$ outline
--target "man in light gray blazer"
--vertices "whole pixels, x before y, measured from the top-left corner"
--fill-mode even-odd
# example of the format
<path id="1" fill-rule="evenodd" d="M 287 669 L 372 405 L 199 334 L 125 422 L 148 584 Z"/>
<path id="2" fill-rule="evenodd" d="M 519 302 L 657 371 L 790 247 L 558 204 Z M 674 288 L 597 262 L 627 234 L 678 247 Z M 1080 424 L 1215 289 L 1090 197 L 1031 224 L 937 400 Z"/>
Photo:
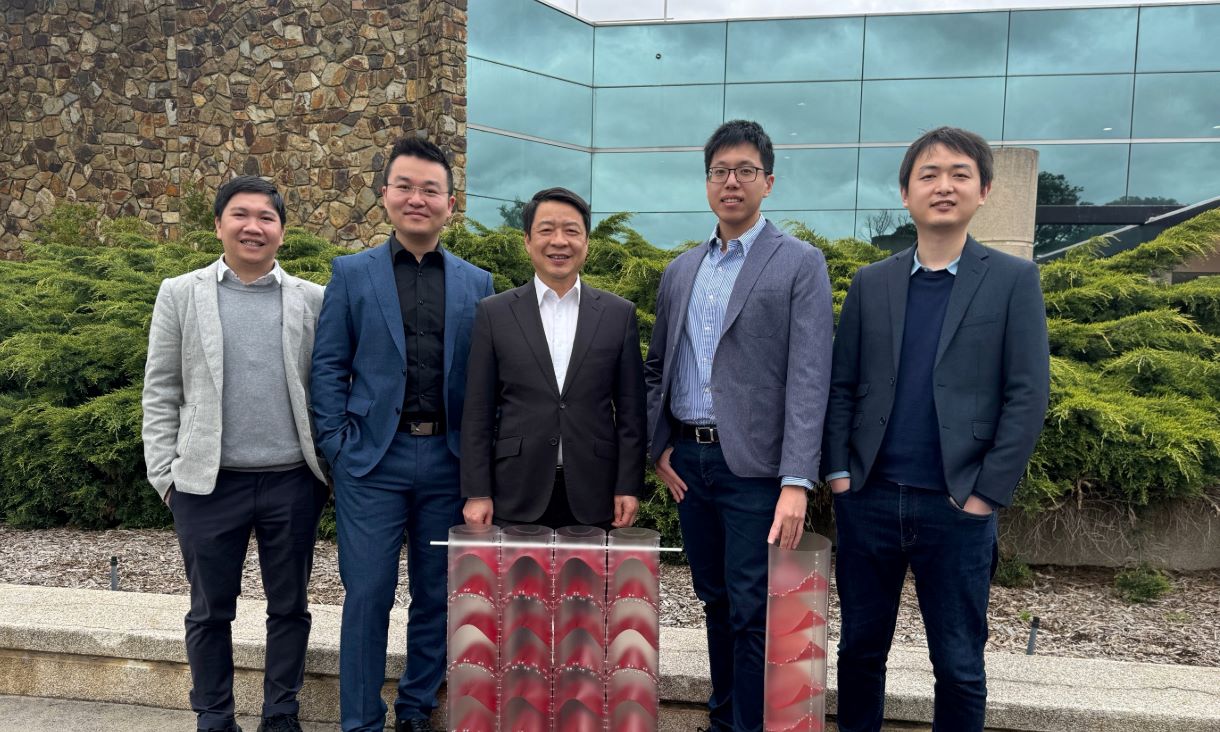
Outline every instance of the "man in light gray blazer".
<path id="1" fill-rule="evenodd" d="M 306 595 L 319 516 L 327 496 L 323 464 L 315 452 L 309 417 L 309 374 L 316 318 L 322 302 L 323 287 L 285 274 L 274 258 L 283 241 L 285 211 L 282 197 L 269 182 L 243 175 L 219 188 L 214 206 L 216 232 L 225 254 L 214 264 L 162 282 L 153 311 L 143 393 L 143 438 L 148 480 L 171 509 L 191 589 L 191 607 L 185 619 L 187 652 L 193 683 L 190 699 L 200 732 L 241 732 L 234 719 L 231 623 L 234 617 L 250 532 L 255 531 L 267 604 L 267 647 L 261 732 L 299 732 L 297 695 L 301 687 L 310 622 Z"/>
<path id="2" fill-rule="evenodd" d="M 761 731 L 768 542 L 794 548 L 803 532 L 808 490 L 817 476 L 830 371 L 832 304 L 825 259 L 819 250 L 782 232 L 760 214 L 761 203 L 774 186 L 772 141 L 757 123 L 738 120 L 722 124 L 704 147 L 708 201 L 718 220 L 711 239 L 676 258 L 666 269 L 659 288 L 654 329 L 646 362 L 650 451 L 658 475 L 676 501 L 694 587 L 705 608 L 713 691 L 709 703 L 712 730 Z"/>

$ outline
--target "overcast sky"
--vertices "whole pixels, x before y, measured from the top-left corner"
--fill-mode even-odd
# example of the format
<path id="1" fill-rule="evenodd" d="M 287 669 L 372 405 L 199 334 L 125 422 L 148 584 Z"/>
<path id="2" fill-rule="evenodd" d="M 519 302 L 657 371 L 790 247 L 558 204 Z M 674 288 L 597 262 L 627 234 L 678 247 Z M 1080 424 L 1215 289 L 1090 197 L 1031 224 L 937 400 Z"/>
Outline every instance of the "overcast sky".
<path id="1" fill-rule="evenodd" d="M 543 0 L 550 4 L 592 21 L 672 19 L 684 20 L 839 15 L 941 11 L 984 10 L 1148 4 L 1185 4 L 1210 0 L 1144 0 L 1139 3 L 1124 3 L 1113 0 L 806 0 Z"/>

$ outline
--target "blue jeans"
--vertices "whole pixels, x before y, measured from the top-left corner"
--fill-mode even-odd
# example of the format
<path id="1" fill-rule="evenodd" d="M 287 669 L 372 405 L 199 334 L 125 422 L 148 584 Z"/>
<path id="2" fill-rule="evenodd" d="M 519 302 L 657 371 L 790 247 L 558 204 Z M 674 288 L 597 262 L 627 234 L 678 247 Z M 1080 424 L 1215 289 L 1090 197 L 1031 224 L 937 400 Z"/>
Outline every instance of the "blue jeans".
<path id="1" fill-rule="evenodd" d="M 762 730 L 763 674 L 766 620 L 768 550 L 767 540 L 780 490 L 779 478 L 743 478 L 730 472 L 719 444 L 700 444 L 684 438 L 676 443 L 669 462 L 688 487 L 687 493 L 677 507 L 682 533 L 696 595 L 704 603 L 712 692 L 708 703 L 712 729 L 754 732 Z"/>
<path id="2" fill-rule="evenodd" d="M 340 640 L 340 713 L 343 732 L 382 732 L 387 708 L 380 695 L 385 678 L 389 616 L 398 582 L 398 565 L 405 530 L 407 536 L 410 603 L 408 614 L 407 663 L 398 687 L 395 712 L 398 719 L 428 718 L 437 704 L 436 694 L 445 672 L 447 591 L 447 552 L 444 546 L 430 546 L 429 542 L 447 540 L 449 527 L 461 521 L 458 460 L 449 450 L 444 435 L 421 437 L 398 433 L 377 468 L 358 479 L 343 470 L 342 453 L 334 469 L 339 569 L 345 591 Z"/>
<path id="3" fill-rule="evenodd" d="M 935 678 L 933 732 L 979 732 L 983 729 L 987 691 L 983 655 L 988 632 L 987 611 L 991 578 L 998 558 L 995 513 L 985 516 L 970 515 L 950 502 L 947 494 L 871 479 L 861 490 L 833 497 L 837 530 L 836 577 L 842 617 L 838 657 L 838 724 L 841 732 L 877 732 L 884 719 L 886 661 L 894 633 L 902 588 L 908 566 L 912 571 Z"/>

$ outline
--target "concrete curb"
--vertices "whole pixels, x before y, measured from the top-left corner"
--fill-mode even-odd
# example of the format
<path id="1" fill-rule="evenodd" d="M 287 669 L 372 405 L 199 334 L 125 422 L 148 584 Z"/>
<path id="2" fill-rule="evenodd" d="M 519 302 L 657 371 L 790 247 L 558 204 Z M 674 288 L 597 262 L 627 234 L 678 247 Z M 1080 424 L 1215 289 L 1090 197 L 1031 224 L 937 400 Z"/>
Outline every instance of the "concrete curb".
<path id="1" fill-rule="evenodd" d="M 37 587 L 0 584 L 0 695 L 35 696 L 133 704 L 172 709 L 185 708 L 190 682 L 182 639 L 187 597 L 179 596 Z M 988 653 L 989 695 L 988 728 L 1037 731 L 1070 730 L 1082 732 L 1139 729 L 1145 731 L 1205 732 L 1220 729 L 1220 668 L 1148 664 Z M 661 637 L 663 729 L 690 730 L 706 718 L 699 709 L 710 692 L 703 630 L 664 628 Z M 341 607 L 313 606 L 314 621 L 301 718 L 328 722 L 337 719 L 338 643 Z M 887 718 L 897 721 L 930 722 L 933 680 L 925 649 L 894 649 L 889 662 Z M 233 634 L 238 712 L 257 713 L 261 695 L 263 602 L 240 601 Z M 406 612 L 395 610 L 389 634 L 394 648 L 405 648 Z M 405 660 L 400 649 L 387 659 L 387 679 L 396 680 Z M 832 653 L 829 704 L 833 711 L 835 698 Z M 392 701 L 393 683 L 387 684 L 386 694 Z"/>

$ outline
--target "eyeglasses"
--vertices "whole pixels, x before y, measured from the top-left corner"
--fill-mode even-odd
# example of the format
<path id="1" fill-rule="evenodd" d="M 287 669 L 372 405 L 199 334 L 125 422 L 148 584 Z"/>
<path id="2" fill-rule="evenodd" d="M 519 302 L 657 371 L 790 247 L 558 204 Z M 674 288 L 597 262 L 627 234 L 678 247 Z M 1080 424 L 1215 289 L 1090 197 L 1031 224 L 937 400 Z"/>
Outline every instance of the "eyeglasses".
<path id="1" fill-rule="evenodd" d="M 427 200 L 437 200 L 441 198 L 445 195 L 444 191 L 435 188 L 416 186 L 405 183 L 397 183 L 389 187 L 397 192 L 405 196 L 409 196 L 413 191 L 418 193 Z"/>
<path id="2" fill-rule="evenodd" d="M 707 181 L 715 183 L 722 183 L 727 181 L 729 174 L 733 173 L 739 183 L 751 182 L 755 180 L 760 172 L 768 175 L 772 172 L 762 168 L 751 166 L 740 166 L 735 168 L 721 167 L 712 167 L 707 170 Z"/>

